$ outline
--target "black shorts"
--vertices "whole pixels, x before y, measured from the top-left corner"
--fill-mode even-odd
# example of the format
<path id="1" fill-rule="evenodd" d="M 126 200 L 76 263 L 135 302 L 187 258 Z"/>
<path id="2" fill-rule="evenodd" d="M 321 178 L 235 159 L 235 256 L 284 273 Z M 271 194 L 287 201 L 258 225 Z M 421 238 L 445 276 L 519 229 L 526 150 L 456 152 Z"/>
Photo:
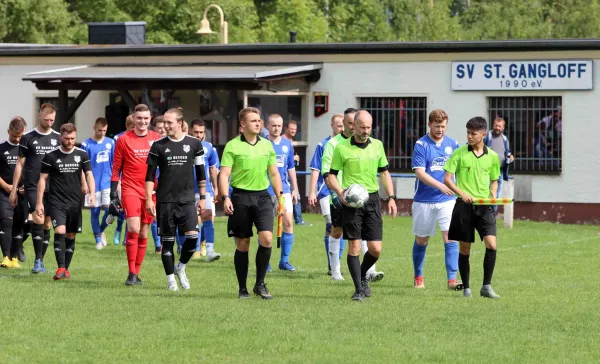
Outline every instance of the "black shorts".
<path id="1" fill-rule="evenodd" d="M 341 227 L 343 226 L 343 222 L 342 215 L 343 209 L 339 208 L 337 208 L 332 204 L 330 204 L 330 215 L 333 228 L 334 227 Z"/>
<path id="2" fill-rule="evenodd" d="M 71 204 L 63 206 L 61 205 L 56 205 L 52 208 L 50 216 L 52 220 L 52 224 L 55 229 L 58 226 L 64 225 L 66 228 L 66 233 L 82 233 L 82 212 L 80 204 Z"/>
<path id="3" fill-rule="evenodd" d="M 4 219 L 5 218 L 13 218 L 15 209 L 9 202 L 9 196 L 4 190 L 0 191 L 0 218 Z"/>
<path id="4" fill-rule="evenodd" d="M 343 236 L 345 240 L 351 240 L 382 241 L 382 237 L 383 227 L 381 211 L 381 204 L 378 192 L 369 194 L 369 199 L 362 208 L 353 208 L 344 205 L 342 214 L 343 228 Z"/>
<path id="5" fill-rule="evenodd" d="M 175 237 L 178 229 L 182 233 L 199 230 L 198 221 L 198 213 L 195 202 L 191 201 L 186 203 L 167 202 L 157 203 L 156 209 L 158 234 L 162 237 Z"/>
<path id="6" fill-rule="evenodd" d="M 25 224 L 28 219 L 28 209 L 27 202 L 24 195 L 18 195 L 18 202 L 16 208 L 14 208 L 12 232 L 13 230 L 13 236 L 22 234 Z"/>
<path id="7" fill-rule="evenodd" d="M 448 234 L 448 239 L 452 241 L 456 241 L 473 243 L 475 240 L 475 235 L 474 230 L 477 230 L 481 239 L 485 236 L 496 236 L 496 221 L 495 212 L 493 206 L 487 205 L 477 205 L 467 204 L 458 198 L 453 209 L 450 226 Z"/>
<path id="8" fill-rule="evenodd" d="M 28 208 L 28 213 L 34 213 L 36 209 L 37 199 L 37 190 L 26 190 L 24 195 L 27 202 Z M 50 205 L 48 201 L 48 197 L 49 193 L 44 191 L 43 201 L 45 216 L 51 216 Z"/>
<path id="9" fill-rule="evenodd" d="M 257 232 L 268 231 L 273 231 L 273 221 L 274 217 L 272 200 L 267 190 L 261 191 L 247 191 L 234 188 L 232 192 L 231 199 L 233 206 L 233 215 L 229 216 L 227 229 L 229 237 L 244 238 L 249 238 L 253 236 L 252 225 L 256 227 Z"/>

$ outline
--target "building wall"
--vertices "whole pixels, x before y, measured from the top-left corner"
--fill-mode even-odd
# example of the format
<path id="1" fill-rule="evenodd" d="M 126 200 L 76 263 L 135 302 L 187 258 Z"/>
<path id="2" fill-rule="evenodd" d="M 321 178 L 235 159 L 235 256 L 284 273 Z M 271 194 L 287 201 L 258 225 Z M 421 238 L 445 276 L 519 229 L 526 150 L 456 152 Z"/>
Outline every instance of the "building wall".
<path id="1" fill-rule="evenodd" d="M 0 65 L 0 84 L 4 85 L 0 89 L 0 139 L 4 138 L 5 132 L 12 117 L 18 115 L 24 117 L 28 124 L 28 128 L 33 128 L 37 123 L 37 97 L 58 97 L 58 91 L 38 90 L 33 83 L 22 81 L 22 77 L 29 73 L 60 68 L 70 66 L 66 65 L 43 65 Z M 75 123 L 79 130 L 78 141 L 84 140 L 91 135 L 93 123 L 96 118 L 105 114 L 104 108 L 109 102 L 109 91 L 92 91 L 77 111 L 75 115 Z M 69 97 L 76 97 L 80 91 L 69 92 Z"/>
<path id="2" fill-rule="evenodd" d="M 594 172 L 600 170 L 600 159 L 593 157 L 600 128 L 595 111 L 600 95 L 599 90 L 585 91 L 508 91 L 504 92 L 451 91 L 451 61 L 433 61 L 426 62 L 325 63 L 319 82 L 313 85 L 312 92 L 329 92 L 329 113 L 316 118 L 311 114 L 308 144 L 308 153 L 311 157 L 316 144 L 331 132 L 329 120 L 333 113 L 340 112 L 349 107 L 359 107 L 359 97 L 407 97 L 414 96 L 427 97 L 427 112 L 437 108 L 445 109 L 449 116 L 447 134 L 460 142 L 466 141 L 465 123 L 473 116 L 488 116 L 487 96 L 562 96 L 563 118 L 563 165 L 562 174 L 557 176 L 515 176 L 516 190 L 522 199 L 529 197 L 531 202 L 555 202 L 600 203 L 600 195 L 594 191 L 599 175 Z M 414 179 L 395 179 L 398 198 L 411 199 L 414 191 Z M 600 74 L 594 71 L 594 84 L 599 84 Z M 488 55 L 488 59 L 496 59 L 495 55 Z M 595 60 L 594 66 L 598 67 L 600 62 Z M 462 55 L 461 60 L 469 60 Z"/>

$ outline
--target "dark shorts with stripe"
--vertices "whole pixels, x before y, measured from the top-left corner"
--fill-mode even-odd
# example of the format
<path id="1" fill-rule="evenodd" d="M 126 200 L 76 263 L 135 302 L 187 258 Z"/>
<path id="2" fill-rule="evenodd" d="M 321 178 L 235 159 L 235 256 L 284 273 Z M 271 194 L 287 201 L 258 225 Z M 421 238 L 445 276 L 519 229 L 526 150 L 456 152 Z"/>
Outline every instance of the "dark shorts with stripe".
<path id="1" fill-rule="evenodd" d="M 82 215 L 81 202 L 76 204 L 62 205 L 54 205 L 51 211 L 50 215 L 54 229 L 55 227 L 64 225 L 66 228 L 66 233 L 82 233 Z"/>
<path id="2" fill-rule="evenodd" d="M 233 207 L 233 215 L 229 216 L 227 228 L 228 236 L 242 239 L 253 237 L 253 224 L 258 232 L 267 231 L 273 231 L 273 222 L 274 216 L 272 199 L 267 190 L 259 191 L 251 191 L 234 188 L 230 197 Z"/>
<path id="3" fill-rule="evenodd" d="M 159 236 L 176 236 L 176 231 L 178 228 L 180 233 L 184 233 L 190 231 L 198 231 L 198 211 L 195 202 L 184 203 L 166 202 L 157 203 L 156 207 L 158 232 Z"/>
<path id="4" fill-rule="evenodd" d="M 343 233 L 344 240 L 352 240 L 382 241 L 383 228 L 383 224 L 381 212 L 381 204 L 378 192 L 369 194 L 369 199 L 362 208 L 353 208 L 344 205 L 342 209 Z"/>
<path id="5" fill-rule="evenodd" d="M 496 220 L 494 207 L 490 205 L 476 205 L 468 204 L 458 198 L 453 209 L 450 226 L 448 234 L 448 240 L 473 243 L 475 240 L 475 229 L 479 234 L 481 241 L 484 236 L 496 236 Z"/>

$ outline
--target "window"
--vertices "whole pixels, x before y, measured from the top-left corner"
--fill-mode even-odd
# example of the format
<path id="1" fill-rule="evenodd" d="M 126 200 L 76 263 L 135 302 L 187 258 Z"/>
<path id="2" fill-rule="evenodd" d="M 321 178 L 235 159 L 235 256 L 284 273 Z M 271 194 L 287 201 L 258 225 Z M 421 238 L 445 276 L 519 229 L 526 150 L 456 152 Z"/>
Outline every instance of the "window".
<path id="1" fill-rule="evenodd" d="M 427 99 L 424 97 L 409 97 L 403 98 L 399 97 L 393 98 L 380 97 L 376 98 L 360 98 L 360 108 L 371 113 L 373 120 L 373 129 L 372 133 L 373 137 L 381 140 L 385 149 L 390 164 L 390 168 L 395 171 L 410 171 L 412 163 L 412 153 L 415 142 L 421 137 L 426 134 L 427 122 Z"/>
<path id="2" fill-rule="evenodd" d="M 285 132 L 285 126 L 289 120 L 294 120 L 297 124 L 297 131 L 294 140 L 297 141 L 305 140 L 306 136 L 303 132 L 302 126 L 303 122 L 303 96 L 290 96 L 286 95 L 280 96 L 262 95 L 250 94 L 248 97 L 248 106 L 257 108 L 261 111 L 261 115 L 265 121 L 270 114 L 278 114 L 282 116 L 284 124 L 284 129 L 281 133 Z"/>
<path id="3" fill-rule="evenodd" d="M 496 117 L 502 117 L 506 122 L 504 134 L 508 137 L 515 160 L 511 170 L 515 173 L 532 173 L 549 174 L 560 173 L 562 169 L 562 97 L 488 97 L 488 108 L 490 127 L 494 126 L 493 122 Z"/>
<path id="4" fill-rule="evenodd" d="M 36 109 L 38 112 L 42 104 L 48 103 L 54 105 L 58 111 L 59 107 L 58 97 L 41 97 L 37 98 L 37 107 Z M 55 122 L 52 127 L 54 130 L 59 131 L 61 126 L 65 123 L 56 119 Z M 74 100 L 74 98 L 69 96 L 68 101 L 69 106 L 71 105 Z M 75 123 L 74 115 L 72 118 L 68 120 L 68 122 L 73 123 Z M 58 116 L 58 112 L 57 113 Z"/>

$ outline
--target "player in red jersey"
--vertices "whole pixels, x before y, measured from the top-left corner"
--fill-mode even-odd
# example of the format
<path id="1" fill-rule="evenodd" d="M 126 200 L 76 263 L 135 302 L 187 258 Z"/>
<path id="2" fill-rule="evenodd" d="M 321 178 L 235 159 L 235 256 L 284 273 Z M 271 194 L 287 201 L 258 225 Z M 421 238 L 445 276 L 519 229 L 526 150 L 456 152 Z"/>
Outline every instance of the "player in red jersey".
<path id="1" fill-rule="evenodd" d="M 153 223 L 153 216 L 146 211 L 145 190 L 145 183 L 147 168 L 146 161 L 152 144 L 155 140 L 162 139 L 161 135 L 149 129 L 151 113 L 147 105 L 141 104 L 136 106 L 134 114 L 135 126 L 133 130 L 125 132 L 117 141 L 114 153 L 114 161 L 111 182 L 111 214 L 116 217 L 120 209 L 124 210 L 127 223 L 126 250 L 128 262 L 129 274 L 125 284 L 130 286 L 142 284 L 139 274 L 146 250 L 148 237 L 148 227 Z M 118 196 L 117 189 L 119 180 L 121 180 L 121 202 Z"/>

